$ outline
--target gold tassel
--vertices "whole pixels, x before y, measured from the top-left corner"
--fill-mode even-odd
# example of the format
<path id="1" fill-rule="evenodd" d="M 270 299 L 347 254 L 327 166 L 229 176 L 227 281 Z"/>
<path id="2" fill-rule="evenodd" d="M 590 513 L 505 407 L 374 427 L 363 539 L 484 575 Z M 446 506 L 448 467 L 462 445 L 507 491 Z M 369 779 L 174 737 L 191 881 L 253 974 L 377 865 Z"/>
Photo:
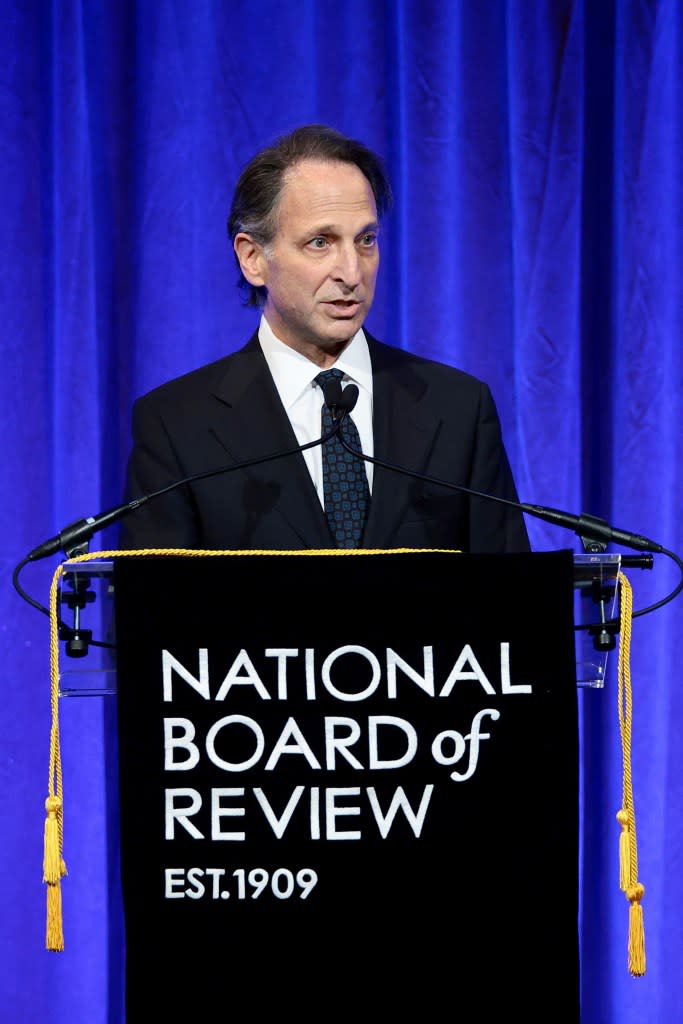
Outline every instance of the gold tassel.
<path id="1" fill-rule="evenodd" d="M 50 737 L 50 757 L 48 795 L 45 804 L 47 814 L 44 829 L 43 880 L 47 884 L 46 948 L 51 951 L 62 952 L 64 947 L 62 908 L 61 878 L 68 874 L 63 858 L 63 808 L 62 775 L 59 736 L 58 702 L 59 698 L 59 659 L 57 605 L 57 587 L 64 566 L 60 566 L 53 577 L 50 594 L 50 695 L 52 714 Z"/>
<path id="2" fill-rule="evenodd" d="M 47 884 L 47 911 L 46 934 L 46 947 L 48 951 L 63 952 L 64 946 L 62 914 L 61 885 L 59 881 Z"/>
<path id="3" fill-rule="evenodd" d="M 626 892 L 630 884 L 631 870 L 629 818 L 628 811 L 623 808 L 616 815 L 617 821 L 621 824 L 622 830 L 620 835 L 619 846 L 620 886 L 622 891 Z"/>
<path id="4" fill-rule="evenodd" d="M 47 816 L 45 820 L 44 837 L 43 881 L 49 884 L 58 883 L 63 873 L 63 865 L 60 847 L 60 831 L 59 818 L 61 814 L 62 802 L 57 796 L 49 796 L 45 802 Z"/>
<path id="5" fill-rule="evenodd" d="M 645 890 L 642 884 L 638 883 L 628 889 L 627 896 L 630 902 L 629 913 L 628 959 L 629 971 L 633 977 L 642 977 L 646 971 L 646 965 L 643 910 L 641 902 Z"/>
<path id="6" fill-rule="evenodd" d="M 632 615 L 632 590 L 628 579 L 620 571 L 620 643 L 618 667 L 618 702 L 623 764 L 623 786 L 622 809 L 615 815 L 622 828 L 619 841 L 620 886 L 629 902 L 628 947 L 628 968 L 631 976 L 638 977 L 645 975 L 646 966 L 643 909 L 641 903 L 645 891 L 644 887 L 638 880 L 638 854 L 631 757 L 631 748 L 633 717 L 633 707 L 630 665 L 630 654 Z"/>

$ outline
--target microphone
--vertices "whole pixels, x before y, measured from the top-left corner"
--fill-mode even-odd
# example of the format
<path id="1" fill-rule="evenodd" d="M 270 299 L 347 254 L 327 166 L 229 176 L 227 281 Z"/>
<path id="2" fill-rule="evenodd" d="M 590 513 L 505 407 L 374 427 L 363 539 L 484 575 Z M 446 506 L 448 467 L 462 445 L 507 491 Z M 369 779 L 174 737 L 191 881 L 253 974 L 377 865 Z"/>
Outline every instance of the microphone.
<path id="1" fill-rule="evenodd" d="M 606 542 L 615 541 L 638 550 L 663 554 L 676 561 L 683 574 L 683 563 L 674 553 L 646 537 L 612 527 L 605 520 L 585 513 L 579 516 L 549 507 L 518 502 L 417 473 L 365 454 L 353 449 L 340 430 L 339 437 L 342 446 L 355 456 L 379 466 L 422 480 L 474 496 L 502 503 L 555 525 L 573 529 L 582 540 L 592 538 L 597 542 L 594 551 L 599 551 Z M 343 392 L 342 403 L 348 414 L 353 410 L 359 395 L 358 387 L 351 383 Z M 683 577 L 673 592 L 661 601 L 633 614 L 641 615 L 660 607 L 675 597 L 683 588 Z M 621 564 L 631 564 L 639 568 L 652 568 L 652 557 L 640 559 L 635 556 L 624 556 Z"/>
<path id="2" fill-rule="evenodd" d="M 338 403 L 338 408 L 348 416 L 354 409 L 359 397 L 359 390 L 356 384 L 349 384 L 343 391 Z"/>
<path id="3" fill-rule="evenodd" d="M 247 468 L 304 451 L 325 443 L 339 432 L 346 417 L 356 403 L 359 389 L 353 384 L 342 390 L 340 381 L 331 381 L 324 387 L 324 402 L 330 410 L 333 422 L 332 429 L 317 439 L 295 447 L 242 462 L 226 465 L 177 480 L 158 490 L 123 503 L 96 515 L 74 521 L 54 536 L 35 547 L 24 559 L 21 565 L 47 557 L 61 550 L 69 557 L 90 540 L 93 535 L 155 498 L 184 485 L 224 473 Z"/>
<path id="4" fill-rule="evenodd" d="M 336 378 L 332 378 L 322 387 L 325 404 L 330 412 L 332 421 L 336 421 L 338 412 L 338 408 L 342 398 L 342 389 L 340 381 Z"/>
<path id="5" fill-rule="evenodd" d="M 331 414 L 332 429 L 319 438 L 294 448 L 197 474 L 173 482 L 158 490 L 123 503 L 97 515 L 78 520 L 68 525 L 58 534 L 34 548 L 13 570 L 13 583 L 19 595 L 35 608 L 49 616 L 49 610 L 27 594 L 19 582 L 19 575 L 26 564 L 49 556 L 62 549 L 68 558 L 87 549 L 87 544 L 94 534 L 155 498 L 184 485 L 235 470 L 243 469 L 304 451 L 326 442 L 337 434 L 343 447 L 353 455 L 380 467 L 472 496 L 505 504 L 549 523 L 574 530 L 584 543 L 588 537 L 596 541 L 591 550 L 600 552 L 608 541 L 615 541 L 637 550 L 664 554 L 676 563 L 682 575 L 677 586 L 664 598 L 633 613 L 633 617 L 644 615 L 667 604 L 683 590 L 683 561 L 673 552 L 644 536 L 612 527 L 606 520 L 587 514 L 579 516 L 549 507 L 518 502 L 418 473 L 357 451 L 345 440 L 341 427 L 358 402 L 359 390 L 355 384 L 349 384 L 343 390 L 338 380 L 331 380 L 323 388 L 324 401 Z M 60 636 L 66 637 L 72 645 L 82 645 L 70 653 L 86 654 L 88 643 L 106 647 L 110 644 L 86 638 L 60 622 Z"/>
<path id="6" fill-rule="evenodd" d="M 660 553 L 672 558 L 683 572 L 683 562 L 675 554 L 656 542 L 642 535 L 613 527 L 605 520 L 585 513 L 579 516 L 555 508 L 519 502 L 412 471 L 354 449 L 343 436 L 342 425 L 357 403 L 360 391 L 354 383 L 342 389 L 339 381 L 329 381 L 323 391 L 325 403 L 330 411 L 333 422 L 332 429 L 318 439 L 287 450 L 273 453 L 240 463 L 223 466 L 175 481 L 156 491 L 116 506 L 95 516 L 78 520 L 68 525 L 58 534 L 34 548 L 17 567 L 14 574 L 15 585 L 21 594 L 31 603 L 45 611 L 18 588 L 18 572 L 27 562 L 42 559 L 62 549 L 69 558 L 89 541 L 94 534 L 155 498 L 184 485 L 224 473 L 246 468 L 301 452 L 325 443 L 336 434 L 344 447 L 354 456 L 378 466 L 416 479 L 475 497 L 504 504 L 549 523 L 573 530 L 582 539 L 593 539 L 595 543 L 594 551 L 601 550 L 606 543 L 612 541 L 640 551 Z M 665 599 L 634 614 L 643 614 L 665 604 L 683 589 L 683 578 L 672 593 Z"/>
<path id="7" fill-rule="evenodd" d="M 154 498 L 159 497 L 178 487 L 227 472 L 246 468 L 301 452 L 325 443 L 340 431 L 346 417 L 355 406 L 358 398 L 358 389 L 354 384 L 342 389 L 339 381 L 330 381 L 323 391 L 325 403 L 330 411 L 333 423 L 330 431 L 315 440 L 284 451 L 273 453 L 240 463 L 224 466 L 175 481 L 158 490 L 123 503 L 97 515 L 80 519 L 68 525 L 56 535 L 37 546 L 16 566 L 13 572 L 13 583 L 16 590 L 26 602 L 49 617 L 49 610 L 25 592 L 19 581 L 20 574 L 27 563 L 45 558 L 62 550 L 68 558 L 87 551 L 87 544 L 94 534 L 117 521 Z M 70 628 L 60 621 L 60 634 L 72 641 L 83 638 L 84 634 Z M 86 654 L 88 643 L 109 648 L 110 644 L 90 639 L 78 653 Z"/>
<path id="8" fill-rule="evenodd" d="M 523 503 L 416 472 L 364 453 L 353 448 L 340 431 L 338 435 L 342 446 L 354 456 L 378 466 L 426 482 L 475 497 L 504 504 L 552 524 L 572 529 L 582 541 L 592 539 L 595 543 L 591 550 L 599 553 L 610 540 L 640 551 L 664 554 L 676 563 L 681 573 L 681 578 L 672 592 L 659 601 L 633 613 L 633 617 L 644 615 L 665 605 L 683 590 L 683 560 L 673 552 L 645 536 L 613 527 L 604 519 L 584 513 L 580 516 L 550 507 Z M 354 407 L 358 397 L 358 388 L 350 384 L 343 393 L 348 396 L 349 411 Z M 652 562 L 643 558 L 637 567 L 650 568 Z"/>
<path id="9" fill-rule="evenodd" d="M 613 541 L 638 550 L 657 553 L 667 553 L 663 546 L 645 536 L 612 527 L 606 520 L 584 513 L 579 516 L 555 508 L 516 501 L 416 472 L 368 455 L 353 448 L 346 440 L 340 431 L 340 440 L 345 449 L 358 458 L 376 465 L 417 479 L 476 497 L 504 504 L 552 524 L 571 529 L 581 538 L 592 539 L 602 544 Z M 358 396 L 358 388 L 351 384 L 344 392 L 344 396 L 353 389 L 356 394 L 348 396 L 349 411 L 355 406 Z"/>
<path id="10" fill-rule="evenodd" d="M 349 384 L 346 388 L 342 388 L 341 382 L 337 379 L 333 378 L 326 383 L 323 388 L 324 401 L 331 414 L 332 421 L 335 422 L 340 414 L 347 415 L 352 411 L 356 404 L 359 396 L 359 388 L 354 384 Z"/>

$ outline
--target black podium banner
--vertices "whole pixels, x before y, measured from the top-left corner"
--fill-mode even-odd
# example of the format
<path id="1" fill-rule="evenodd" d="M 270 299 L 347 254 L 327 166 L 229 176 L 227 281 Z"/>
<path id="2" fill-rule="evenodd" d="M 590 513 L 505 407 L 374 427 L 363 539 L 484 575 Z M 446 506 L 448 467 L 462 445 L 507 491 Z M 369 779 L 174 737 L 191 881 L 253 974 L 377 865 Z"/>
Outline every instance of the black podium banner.
<path id="1" fill-rule="evenodd" d="M 573 565 L 571 552 L 507 556 L 361 552 L 350 555 L 293 553 L 125 558 L 115 562 L 122 865 L 126 930 L 127 1024 L 154 1019 L 168 1021 L 497 1021 L 503 1012 L 512 1019 L 578 1021 L 578 753 L 573 621 Z"/>

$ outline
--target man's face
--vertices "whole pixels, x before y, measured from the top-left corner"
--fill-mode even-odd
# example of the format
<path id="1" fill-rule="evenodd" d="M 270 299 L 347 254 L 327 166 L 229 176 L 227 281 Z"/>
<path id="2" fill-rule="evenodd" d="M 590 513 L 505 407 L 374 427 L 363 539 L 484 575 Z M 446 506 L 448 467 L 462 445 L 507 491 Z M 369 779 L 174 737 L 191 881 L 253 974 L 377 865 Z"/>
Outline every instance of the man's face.
<path id="1" fill-rule="evenodd" d="M 259 275 L 268 292 L 264 313 L 276 336 L 320 365 L 330 365 L 362 325 L 373 300 L 379 260 L 377 211 L 371 185 L 356 165 L 306 160 L 296 165 L 287 173 L 277 212 L 277 230 L 272 242 L 258 257 Z"/>

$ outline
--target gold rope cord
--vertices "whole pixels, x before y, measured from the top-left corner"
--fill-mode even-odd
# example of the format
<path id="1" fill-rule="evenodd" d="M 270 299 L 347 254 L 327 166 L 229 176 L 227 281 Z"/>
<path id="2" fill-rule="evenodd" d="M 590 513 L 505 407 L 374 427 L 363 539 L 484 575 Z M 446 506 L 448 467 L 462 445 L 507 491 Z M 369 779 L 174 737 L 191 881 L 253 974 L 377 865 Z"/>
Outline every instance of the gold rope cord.
<path id="1" fill-rule="evenodd" d="M 643 976 L 646 970 L 642 901 L 645 889 L 638 879 L 638 858 L 631 762 L 632 712 L 632 693 L 630 669 L 630 654 L 632 611 L 632 588 L 626 576 L 620 572 L 620 643 L 618 667 L 618 706 L 623 759 L 623 806 L 616 816 L 622 827 L 620 839 L 620 884 L 629 902 L 629 935 L 628 966 L 632 976 Z M 57 611 L 58 584 L 66 566 L 63 562 L 54 573 L 50 593 L 50 687 L 51 721 L 48 790 L 46 805 L 44 864 L 44 881 L 47 885 L 47 910 L 46 949 L 56 951 L 64 950 L 61 897 L 61 879 L 67 872 L 63 857 L 63 786 L 59 734 L 59 631 Z M 284 556 L 362 556 L 416 553 L 461 553 L 451 549 L 352 549 L 258 550 L 233 551 L 161 548 L 124 551 L 97 551 L 69 559 L 69 565 L 120 557 L 167 557 L 174 556 L 197 557 Z"/>
<path id="2" fill-rule="evenodd" d="M 620 641 L 618 665 L 618 706 L 623 765 L 623 785 L 622 806 L 617 815 L 621 828 L 619 847 L 620 855 L 620 886 L 629 902 L 628 970 L 634 976 L 643 976 L 646 970 L 642 900 L 645 891 L 644 887 L 638 880 L 638 860 L 636 826 L 633 792 L 631 752 L 633 707 L 630 665 L 630 652 L 633 602 L 631 585 L 625 575 L 620 571 Z"/>
<path id="3" fill-rule="evenodd" d="M 46 949 L 60 953 L 64 948 L 61 890 L 61 879 L 68 873 L 63 858 L 63 787 L 59 732 L 59 627 L 57 609 L 59 582 L 65 570 L 65 566 L 112 558 L 153 556 L 158 557 L 181 556 L 202 558 L 210 557 L 271 556 L 310 556 L 321 555 L 344 556 L 361 556 L 432 553 L 457 554 L 461 552 L 449 549 L 328 549 L 272 550 L 263 549 L 230 551 L 174 548 L 98 551 L 74 557 L 59 565 L 54 574 L 50 590 L 50 693 L 51 715 L 48 794 L 45 804 L 47 814 L 44 827 L 44 849 L 43 880 L 47 885 Z"/>

